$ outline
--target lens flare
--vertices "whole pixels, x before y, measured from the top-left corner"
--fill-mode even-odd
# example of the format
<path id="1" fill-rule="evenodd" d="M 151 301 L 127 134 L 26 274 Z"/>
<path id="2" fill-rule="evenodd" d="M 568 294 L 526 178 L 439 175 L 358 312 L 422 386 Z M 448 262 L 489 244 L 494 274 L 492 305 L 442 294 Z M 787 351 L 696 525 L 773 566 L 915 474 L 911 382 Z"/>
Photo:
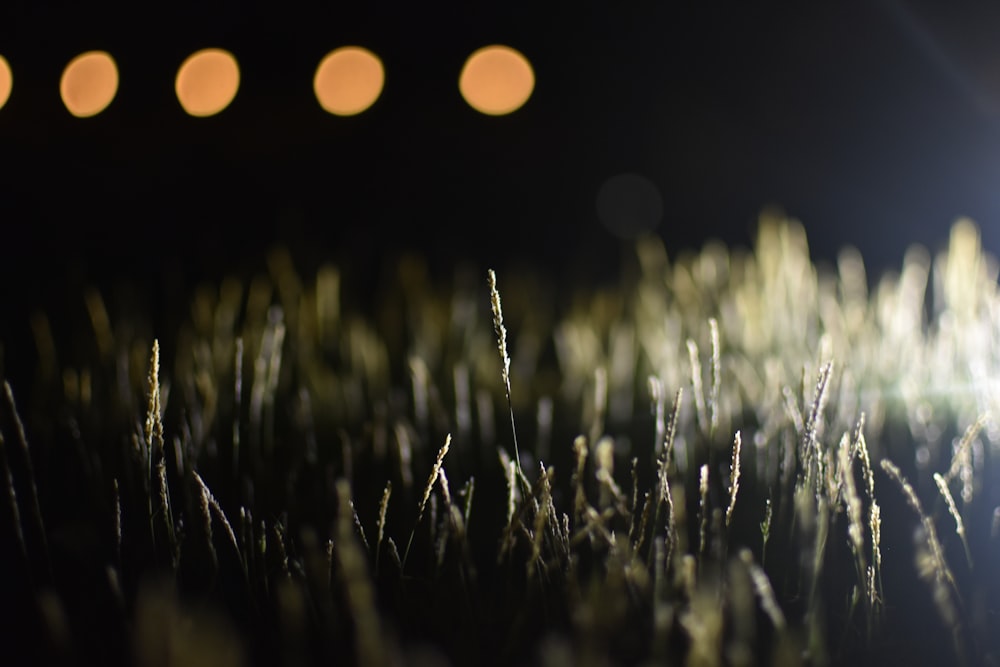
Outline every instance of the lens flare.
<path id="1" fill-rule="evenodd" d="M 228 51 L 216 48 L 209 48 L 195 52 L 186 59 L 178 70 L 175 85 L 176 95 L 182 107 L 189 115 L 197 117 L 208 117 L 219 113 L 229 106 L 238 91 L 240 80 L 239 68 L 235 57 Z"/>
<path id="2" fill-rule="evenodd" d="M 467 60 L 459 76 L 459 89 L 466 102 L 475 109 L 483 114 L 496 116 L 510 114 L 525 104 L 533 92 L 535 81 L 535 77 L 531 64 L 523 54 L 507 46 L 493 45 L 476 50 Z"/>
<path id="3" fill-rule="evenodd" d="M 361 47 L 349 46 L 336 49 L 325 56 L 317 68 L 313 82 L 314 92 L 321 107 L 329 113 L 340 116 L 349 116 L 359 114 L 373 105 L 380 95 L 384 85 L 385 77 L 384 68 L 379 58 L 371 52 Z"/>
<path id="4" fill-rule="evenodd" d="M 76 56 L 64 69 L 60 82 L 60 94 L 63 102 L 69 112 L 74 116 L 80 118 L 92 117 L 102 112 L 113 100 L 118 88 L 119 80 L 118 70 L 114 60 L 106 51 L 90 51 Z"/>

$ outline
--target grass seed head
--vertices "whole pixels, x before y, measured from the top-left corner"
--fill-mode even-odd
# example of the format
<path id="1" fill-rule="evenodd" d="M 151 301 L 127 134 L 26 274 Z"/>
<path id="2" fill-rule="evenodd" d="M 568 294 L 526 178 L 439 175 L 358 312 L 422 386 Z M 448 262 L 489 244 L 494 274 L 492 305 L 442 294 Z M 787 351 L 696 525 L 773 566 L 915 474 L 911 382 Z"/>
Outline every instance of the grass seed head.
<path id="1" fill-rule="evenodd" d="M 737 496 L 739 490 L 741 447 L 742 442 L 741 433 L 738 429 L 735 434 L 732 453 L 729 488 L 730 497 L 725 516 L 725 525 L 729 527 Z"/>
<path id="2" fill-rule="evenodd" d="M 162 455 L 164 438 L 163 433 L 160 380 L 159 381 L 160 349 L 158 340 L 153 341 L 148 380 L 148 402 L 145 428 L 146 446 L 149 452 L 148 456 L 152 459 L 155 452 Z"/>
<path id="3" fill-rule="evenodd" d="M 752 554 L 749 549 L 741 549 L 739 553 L 740 560 L 747 568 L 752 580 L 755 591 L 761 602 L 762 607 L 776 629 L 783 631 L 786 625 L 785 617 L 777 601 L 769 579 L 763 569 L 754 562 Z"/>
<path id="4" fill-rule="evenodd" d="M 493 318 L 494 329 L 497 337 L 499 354 L 501 359 L 502 369 L 502 377 L 509 400 L 510 388 L 509 372 L 510 366 L 510 358 L 507 347 L 507 332 L 504 325 L 502 308 L 500 296 L 497 286 L 496 275 L 493 269 L 488 269 L 488 281 L 490 292 L 490 299 Z"/>
<path id="5" fill-rule="evenodd" d="M 955 522 L 956 526 L 956 533 L 959 537 L 963 545 L 970 568 L 972 567 L 972 559 L 967 540 L 964 523 L 946 481 L 943 476 L 938 473 L 934 473 L 933 478 L 941 496 L 945 500 L 948 510 Z"/>
<path id="6" fill-rule="evenodd" d="M 699 559 L 705 552 L 707 536 L 708 509 L 709 477 L 709 466 L 705 464 L 700 467 L 699 479 L 700 515 L 699 540 Z"/>
<path id="7" fill-rule="evenodd" d="M 703 385 L 702 372 L 697 343 L 692 339 L 688 338 L 686 342 L 691 370 L 691 379 L 694 396 L 696 411 L 696 415 L 699 427 L 703 434 L 707 434 L 709 428 L 705 395 Z"/>
<path id="8" fill-rule="evenodd" d="M 852 550 L 857 558 L 863 559 L 864 539 L 864 531 L 862 521 L 862 504 L 856 488 L 853 467 L 853 459 L 850 442 L 846 432 L 838 449 L 838 466 L 842 492 L 842 499 L 846 509 L 848 518 L 848 534 Z M 865 568 L 862 560 L 861 572 L 865 572 Z"/>
<path id="9" fill-rule="evenodd" d="M 711 344 L 711 361 L 712 383 L 709 396 L 710 422 L 709 426 L 710 434 L 714 435 L 719 423 L 719 419 L 720 407 L 719 403 L 721 384 L 721 364 L 719 330 L 718 324 L 715 318 L 710 318 L 709 321 Z"/>
<path id="10" fill-rule="evenodd" d="M 391 481 L 387 481 L 379 505 L 378 513 L 377 536 L 377 550 L 384 540 L 384 533 L 386 522 L 386 517 L 388 505 L 392 490 Z"/>
<path id="11" fill-rule="evenodd" d="M 439 450 L 424 490 L 421 501 L 419 505 L 418 522 L 423 515 L 425 508 L 434 486 L 437 480 L 445 457 L 449 450 L 451 442 L 451 434 L 448 434 L 444 444 Z"/>

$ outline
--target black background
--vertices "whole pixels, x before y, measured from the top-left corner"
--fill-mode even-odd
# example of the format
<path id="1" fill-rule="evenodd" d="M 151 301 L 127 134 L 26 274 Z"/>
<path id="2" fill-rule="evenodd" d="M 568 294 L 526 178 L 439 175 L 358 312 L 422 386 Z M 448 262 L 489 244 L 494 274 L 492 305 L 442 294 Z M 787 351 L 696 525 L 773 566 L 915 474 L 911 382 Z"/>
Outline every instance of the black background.
<path id="1" fill-rule="evenodd" d="M 987 248 L 996 248 L 1000 173 L 1000 14 L 985 3 L 876 2 L 726 3 L 287 3 L 269 2 L 104 4 L 7 0 L 0 9 L 0 50 L 14 70 L 13 94 L 0 113 L 0 288 L 5 331 L 23 328 L 23 313 L 82 283 L 154 283 L 171 270 L 190 283 L 260 266 L 265 249 L 282 242 L 306 268 L 331 257 L 362 276 L 406 249 L 418 251 L 446 276 L 460 259 L 501 266 L 516 261 L 558 270 L 583 267 L 597 276 L 613 275 L 626 245 L 598 222 L 594 200 L 603 181 L 622 172 L 639 172 L 660 188 L 666 212 L 658 230 L 672 254 L 712 237 L 749 245 L 759 210 L 774 203 L 804 222 L 816 257 L 829 260 L 847 242 L 859 246 L 874 271 L 898 265 L 907 246 L 915 241 L 939 249 L 955 217 L 969 214 L 981 224 Z M 467 106 L 457 91 L 457 73 L 472 50 L 495 42 L 522 50 L 534 66 L 538 85 L 525 107 L 508 117 L 485 117 Z M 312 73 L 325 52 L 346 44 L 363 45 L 382 58 L 388 75 L 383 93 L 371 110 L 350 119 L 323 113 L 311 93 Z M 177 67 L 189 53 L 211 45 L 230 49 L 241 63 L 241 87 L 232 105 L 218 116 L 199 120 L 185 116 L 172 92 Z M 116 98 L 103 114 L 83 120 L 70 117 L 57 96 L 60 72 L 72 56 L 89 49 L 107 49 L 118 63 L 122 80 Z"/>

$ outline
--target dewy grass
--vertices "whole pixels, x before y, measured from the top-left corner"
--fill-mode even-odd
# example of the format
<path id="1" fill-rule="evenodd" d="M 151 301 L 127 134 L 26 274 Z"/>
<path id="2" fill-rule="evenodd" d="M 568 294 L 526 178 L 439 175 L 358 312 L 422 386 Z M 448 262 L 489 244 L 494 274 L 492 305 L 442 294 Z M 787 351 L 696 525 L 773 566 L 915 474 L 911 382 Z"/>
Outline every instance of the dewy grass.
<path id="1" fill-rule="evenodd" d="M 287 252 L 272 253 L 264 274 L 197 289 L 188 319 L 151 327 L 93 288 L 81 293 L 76 328 L 58 331 L 41 312 L 30 320 L 39 364 L 32 381 L 6 377 L 0 404 L 0 560 L 3 662 L 133 664 L 210 659 L 216 664 L 665 664 L 997 663 L 1000 640 L 991 630 L 1000 602 L 995 564 L 1000 542 L 1000 388 L 1000 298 L 996 260 L 984 253 L 974 226 L 960 222 L 943 253 L 910 250 L 901 271 L 871 282 L 857 250 L 842 251 L 833 270 L 813 266 L 801 225 L 765 215 L 750 251 L 709 244 L 700 252 L 669 257 L 657 238 L 643 238 L 618 288 L 563 284 L 558 307 L 542 301 L 547 282 L 511 272 L 503 301 L 518 340 L 511 346 L 494 271 L 485 287 L 462 271 L 451 286 L 432 282 L 417 260 L 407 259 L 366 315 L 351 309 L 352 276 L 327 263 L 312 281 L 298 275 Z M 509 413 L 511 432 L 496 426 L 497 409 Z M 724 433 L 735 434 L 728 456 L 721 456 Z"/>

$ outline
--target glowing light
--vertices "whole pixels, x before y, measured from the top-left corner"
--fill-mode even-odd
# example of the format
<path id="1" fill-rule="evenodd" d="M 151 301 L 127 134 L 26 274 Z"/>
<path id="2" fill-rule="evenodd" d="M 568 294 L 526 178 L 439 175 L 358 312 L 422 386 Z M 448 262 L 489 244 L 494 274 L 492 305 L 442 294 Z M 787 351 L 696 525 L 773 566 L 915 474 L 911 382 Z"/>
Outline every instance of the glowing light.
<path id="1" fill-rule="evenodd" d="M 459 78 L 459 89 L 466 102 L 476 110 L 488 115 L 503 115 L 511 113 L 523 106 L 533 92 L 535 77 L 530 63 L 524 55 L 509 47 L 501 45 L 492 45 L 477 50 L 467 59 Z"/>
<path id="2" fill-rule="evenodd" d="M 649 179 L 634 173 L 623 173 L 608 179 L 600 188 L 597 198 L 597 214 L 602 224 L 618 237 L 630 239 L 656 228 L 659 224 L 663 215 L 664 207 L 662 196 L 657 188 Z"/>
<path id="3" fill-rule="evenodd" d="M 5 105 L 11 93 L 13 82 L 13 78 L 11 69 L 8 63 L 4 57 L 0 55 L 0 109 Z"/>
<path id="4" fill-rule="evenodd" d="M 60 82 L 60 93 L 63 103 L 72 115 L 80 118 L 91 117 L 101 113 L 112 101 L 117 91 L 119 80 L 118 70 L 114 60 L 106 51 L 90 51 L 79 55 L 69 62 L 63 72 Z"/>
<path id="5" fill-rule="evenodd" d="M 332 114 L 342 116 L 356 115 L 366 110 L 377 100 L 383 88 L 385 79 L 384 67 L 378 57 L 364 48 L 351 46 L 336 49 L 325 56 L 317 68 L 313 83 L 315 94 L 322 108 Z"/>
<path id="6" fill-rule="evenodd" d="M 189 56 L 178 69 L 175 85 L 176 95 L 181 105 L 188 114 L 197 117 L 207 117 L 220 113 L 233 101 L 239 87 L 240 73 L 236 58 L 229 52 L 215 47 L 198 51 Z"/>

